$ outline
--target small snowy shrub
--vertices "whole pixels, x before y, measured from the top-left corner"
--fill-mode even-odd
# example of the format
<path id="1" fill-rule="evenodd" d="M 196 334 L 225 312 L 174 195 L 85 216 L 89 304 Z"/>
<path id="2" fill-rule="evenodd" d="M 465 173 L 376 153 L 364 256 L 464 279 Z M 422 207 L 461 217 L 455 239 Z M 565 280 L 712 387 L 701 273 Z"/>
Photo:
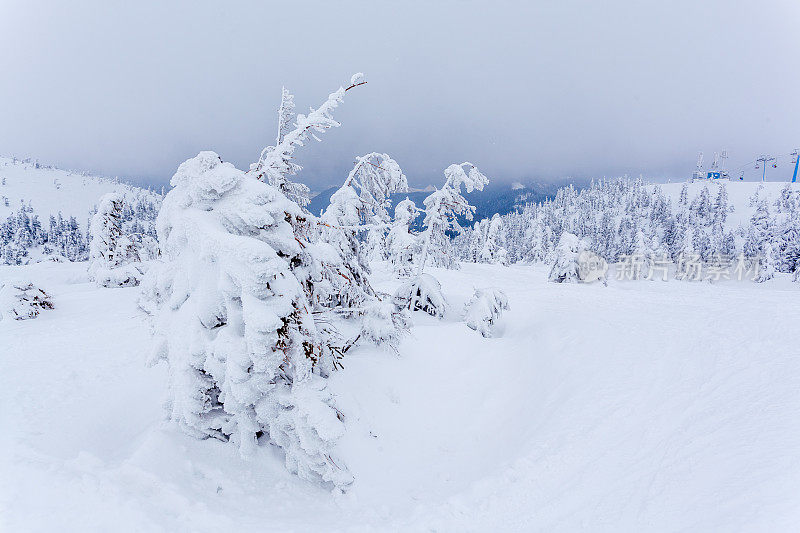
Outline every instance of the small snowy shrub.
<path id="1" fill-rule="evenodd" d="M 93 216 L 90 225 L 91 240 L 89 258 L 90 263 L 88 268 L 89 278 L 100 286 L 108 287 L 135 286 L 139 284 L 143 273 L 142 269 L 137 265 L 139 258 L 136 246 L 122 231 L 123 196 L 118 193 L 109 193 L 100 198 L 97 214 Z"/>
<path id="2" fill-rule="evenodd" d="M 440 283 L 432 276 L 428 274 L 421 274 L 416 277 L 402 284 L 395 293 L 394 298 L 395 307 L 402 309 L 407 309 L 413 311 L 422 311 L 432 316 L 442 318 L 446 309 L 446 301 L 442 293 Z"/>
<path id="3" fill-rule="evenodd" d="M 49 310 L 54 308 L 50 295 L 43 290 L 28 282 L 16 282 L 6 284 L 0 288 L 0 319 L 7 319 L 24 320 L 37 318 L 41 310 Z"/>
<path id="4" fill-rule="evenodd" d="M 402 309 L 399 313 L 392 302 L 380 300 L 367 307 L 361 320 L 361 328 L 360 335 L 365 341 L 377 346 L 383 346 L 396 351 L 396 347 L 399 343 L 401 335 L 408 330 L 410 326 L 407 313 Z"/>
<path id="5" fill-rule="evenodd" d="M 504 292 L 498 289 L 492 288 L 486 288 L 482 289 L 476 289 L 474 294 L 465 307 L 465 314 L 464 318 L 465 322 L 468 327 L 481 333 L 483 337 L 491 337 L 492 333 L 491 328 L 501 316 L 502 312 L 509 309 L 508 299 Z"/>

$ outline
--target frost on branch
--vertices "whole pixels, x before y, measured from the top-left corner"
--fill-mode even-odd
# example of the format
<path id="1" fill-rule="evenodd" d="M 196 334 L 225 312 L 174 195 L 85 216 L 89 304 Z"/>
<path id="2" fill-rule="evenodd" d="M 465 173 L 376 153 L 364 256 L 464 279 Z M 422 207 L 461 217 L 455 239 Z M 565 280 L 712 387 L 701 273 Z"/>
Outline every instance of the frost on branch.
<path id="1" fill-rule="evenodd" d="M 429 259 L 433 266 L 443 267 L 450 269 L 457 269 L 458 265 L 447 231 L 461 233 L 462 229 L 456 217 L 462 216 L 471 222 L 475 210 L 461 194 L 462 184 L 468 194 L 475 190 L 481 190 L 488 182 L 488 178 L 484 175 L 471 163 L 466 162 L 459 165 L 452 164 L 445 171 L 446 180 L 442 188 L 432 193 L 424 199 L 425 213 L 424 223 L 425 229 L 421 235 L 422 247 L 422 260 L 420 264 L 420 273 L 424 268 L 425 264 Z"/>
<path id="2" fill-rule="evenodd" d="M 88 272 L 90 280 L 95 281 L 99 286 L 110 287 L 134 286 L 139 284 L 143 274 L 142 270 L 138 264 L 140 260 L 136 245 L 122 230 L 123 196 L 118 193 L 109 193 L 100 198 L 97 213 L 91 218 L 90 229 L 91 240 L 89 252 L 89 263 Z"/>
<path id="3" fill-rule="evenodd" d="M 379 214 L 384 222 L 387 218 L 386 203 L 392 193 L 403 192 L 408 192 L 408 185 L 407 180 L 398 163 L 387 154 L 374 152 L 357 158 L 354 166 L 344 183 L 343 187 L 352 187 L 357 194 L 360 202 L 359 208 L 366 220 Z"/>
<path id="4" fill-rule="evenodd" d="M 364 74 L 359 72 L 351 76 L 351 80 L 350 85 L 351 87 L 359 85 L 363 83 L 367 83 L 364 80 Z"/>
<path id="5" fill-rule="evenodd" d="M 0 320 L 5 319 L 24 320 L 37 318 L 41 310 L 49 310 L 54 308 L 50 295 L 43 290 L 37 287 L 31 283 L 26 281 L 20 282 L 7 283 L 0 287 Z"/>
<path id="6" fill-rule="evenodd" d="M 418 238 L 410 233 L 410 226 L 418 215 L 417 209 L 413 201 L 407 198 L 398 203 L 395 209 L 395 217 L 386 239 L 387 255 L 395 274 L 401 277 L 408 277 L 413 274 L 414 266 L 420 251 L 420 244 Z"/>
<path id="7" fill-rule="evenodd" d="M 474 330 L 480 332 L 483 337 L 492 337 L 492 327 L 500 317 L 504 311 L 509 309 L 508 299 L 504 292 L 498 289 L 492 288 L 485 288 L 483 289 L 476 289 L 474 294 L 465 307 L 465 314 L 464 319 L 467 326 Z"/>
<path id="8" fill-rule="evenodd" d="M 282 89 L 281 102 L 278 111 L 278 127 L 276 141 L 276 145 L 279 145 L 287 134 L 292 130 L 292 124 L 295 114 L 294 96 L 284 87 Z M 291 173 L 294 174 L 301 167 L 295 166 L 292 168 L 296 171 Z"/>
<path id="9" fill-rule="evenodd" d="M 316 134 L 321 134 L 329 129 L 340 125 L 333 117 L 333 112 L 343 100 L 346 91 L 364 83 L 362 73 L 352 76 L 350 85 L 346 88 L 342 87 L 330 94 L 325 102 L 316 109 L 311 109 L 308 115 L 298 114 L 295 117 L 293 97 L 284 87 L 278 114 L 278 134 L 275 145 L 264 148 L 257 162 L 251 165 L 249 173 L 258 179 L 278 188 L 287 198 L 301 206 L 309 204 L 309 190 L 306 185 L 290 181 L 289 177 L 294 175 L 302 168 L 293 161 L 293 155 L 296 148 L 304 145 L 311 138 L 319 140 Z M 294 128 L 289 127 L 293 116 L 295 120 Z"/>
<path id="10" fill-rule="evenodd" d="M 287 469 L 306 479 L 342 489 L 353 481 L 344 464 L 333 456 L 335 444 L 345 429 L 322 377 L 332 371 L 334 363 L 330 347 L 323 341 L 311 315 L 310 287 L 303 287 L 300 280 L 314 279 L 305 269 L 315 262 L 304 256 L 306 243 L 294 229 L 301 226 L 306 214 L 276 188 L 234 168 L 212 152 L 203 152 L 180 165 L 171 182 L 174 188 L 166 195 L 157 223 L 164 263 L 152 269 L 143 284 L 143 307 L 153 313 L 157 340 L 156 360 L 165 359 L 170 369 L 171 415 L 188 433 L 201 438 L 213 438 L 234 443 L 247 455 L 259 444 L 273 443 L 284 452 Z"/>
<path id="11" fill-rule="evenodd" d="M 446 310 L 447 304 L 441 290 L 441 284 L 432 276 L 424 273 L 402 284 L 397 290 L 394 296 L 394 302 L 396 307 L 413 311 L 422 311 L 432 316 L 440 318 L 443 317 Z"/>

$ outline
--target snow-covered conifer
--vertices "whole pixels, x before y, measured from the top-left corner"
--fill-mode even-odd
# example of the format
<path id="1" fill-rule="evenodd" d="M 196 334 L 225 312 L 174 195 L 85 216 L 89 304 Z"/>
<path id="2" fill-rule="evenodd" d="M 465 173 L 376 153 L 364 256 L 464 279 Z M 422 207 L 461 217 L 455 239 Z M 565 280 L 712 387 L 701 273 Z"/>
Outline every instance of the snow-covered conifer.
<path id="1" fill-rule="evenodd" d="M 422 254 L 419 272 L 423 271 L 425 264 L 429 261 L 434 266 L 457 269 L 458 263 L 454 255 L 450 241 L 447 235 L 448 230 L 461 233 L 462 229 L 456 217 L 462 216 L 471 221 L 475 210 L 461 194 L 462 184 L 468 194 L 474 190 L 483 190 L 489 179 L 469 162 L 459 164 L 452 164 L 445 171 L 445 182 L 442 188 L 435 191 L 424 199 L 425 211 L 424 230 L 421 234 Z"/>
<path id="2" fill-rule="evenodd" d="M 525 261 L 536 263 L 544 261 L 547 251 L 547 245 L 543 220 L 538 214 L 533 216 L 529 227 L 526 231 L 526 238 L 529 243 L 529 247 L 524 257 Z"/>
<path id="3" fill-rule="evenodd" d="M 309 264 L 307 243 L 295 232 L 306 214 L 276 188 L 225 163 L 214 152 L 203 152 L 180 165 L 171 182 L 173 189 L 166 195 L 157 223 L 163 263 L 151 270 L 143 286 L 143 306 L 153 314 L 157 338 L 155 360 L 164 359 L 170 367 L 171 415 L 190 435 L 233 442 L 247 455 L 259 444 L 273 443 L 283 451 L 287 468 L 303 478 L 343 489 L 353 481 L 344 464 L 335 457 L 335 443 L 345 430 L 323 378 L 335 367 L 335 355 L 322 338 L 313 319 L 308 287 L 303 287 L 292 267 Z"/>
<path id="4" fill-rule="evenodd" d="M 776 263 L 772 245 L 769 241 L 763 242 L 763 256 L 760 261 L 758 271 L 754 281 L 761 283 L 773 279 L 776 271 Z"/>
<path id="5" fill-rule="evenodd" d="M 649 276 L 652 269 L 654 256 L 650 241 L 646 238 L 641 230 L 638 230 L 635 237 L 633 251 L 631 255 L 632 263 L 632 268 L 630 273 L 630 279 L 639 280 Z"/>
<path id="6" fill-rule="evenodd" d="M 415 262 L 419 252 L 420 244 L 418 238 L 410 233 L 410 226 L 418 215 L 417 209 L 413 201 L 407 198 L 398 203 L 395 208 L 395 214 L 393 224 L 387 236 L 388 257 L 396 276 L 407 277 L 413 274 Z"/>
<path id="7" fill-rule="evenodd" d="M 779 238 L 779 253 L 780 255 L 779 262 L 782 272 L 793 273 L 800 264 L 800 221 L 795 214 L 785 222 Z"/>
<path id="8" fill-rule="evenodd" d="M 278 125 L 277 129 L 276 146 L 283 142 L 284 137 L 292 130 L 292 121 L 294 120 L 295 112 L 294 96 L 284 87 L 282 88 L 281 101 L 278 111 Z M 291 168 L 292 174 L 296 173 L 299 168 L 295 166 Z"/>
<path id="9" fill-rule="evenodd" d="M 691 226 L 687 226 L 681 234 L 681 240 L 677 248 L 676 265 L 675 278 L 681 280 L 686 279 L 693 280 L 696 273 L 695 270 L 699 256 L 694 247 L 695 238 L 694 237 L 694 231 Z"/>
<path id="10" fill-rule="evenodd" d="M 505 240 L 503 232 L 503 221 L 499 214 L 494 214 L 490 221 L 488 222 L 486 236 L 480 254 L 481 261 L 493 264 L 497 264 L 508 265 L 508 254 L 505 245 Z"/>
<path id="11" fill-rule="evenodd" d="M 129 237 L 123 233 L 121 220 L 124 202 L 121 193 L 109 193 L 100 198 L 97 212 L 92 218 L 90 226 L 91 243 L 89 257 L 90 263 L 88 269 L 90 280 L 95 281 L 99 286 L 110 287 L 133 286 L 139 285 L 143 272 L 138 264 L 140 259 L 136 247 Z"/>
<path id="12" fill-rule="evenodd" d="M 578 258 L 581 251 L 586 248 L 584 243 L 575 235 L 564 231 L 560 237 L 557 245 L 555 249 L 555 261 L 551 268 L 549 276 L 549 281 L 559 283 L 575 283 L 580 281 Z"/>
<path id="13" fill-rule="evenodd" d="M 387 258 L 386 235 L 390 226 L 391 218 L 388 212 L 389 198 L 392 193 L 408 192 L 407 180 L 398 163 L 387 154 L 374 152 L 357 158 L 355 165 L 342 186 L 331 198 L 331 207 L 321 217 L 331 227 L 345 225 L 345 217 L 349 223 L 349 227 L 361 224 L 363 228 L 342 230 L 354 235 L 358 231 L 366 231 L 366 245 L 359 248 L 361 255 L 359 259 L 365 266 L 369 260 L 382 260 Z M 343 201 L 348 201 L 353 205 L 337 207 Z M 356 219 L 345 212 L 357 214 Z"/>
<path id="14" fill-rule="evenodd" d="M 357 163 L 340 189 L 331 196 L 331 203 L 320 218 L 320 229 L 323 240 L 335 248 L 341 260 L 341 268 L 323 271 L 333 285 L 341 285 L 342 277 L 356 283 L 348 283 L 346 289 L 352 293 L 337 292 L 340 304 L 349 307 L 360 306 L 365 296 L 374 295 L 367 279 L 369 271 L 368 259 L 358 235 L 364 230 L 385 233 L 390 219 L 386 211 L 386 203 L 391 193 L 408 191 L 407 181 L 398 164 L 386 154 L 372 153 L 356 159 Z M 382 241 L 379 246 L 386 247 Z"/>
<path id="15" fill-rule="evenodd" d="M 714 214 L 713 216 L 715 223 L 722 224 L 726 222 L 729 211 L 727 188 L 724 183 L 720 183 L 718 192 L 714 204 Z"/>
<path id="16" fill-rule="evenodd" d="M 687 206 L 688 204 L 688 184 L 684 183 L 681 189 L 679 199 L 679 206 Z"/>

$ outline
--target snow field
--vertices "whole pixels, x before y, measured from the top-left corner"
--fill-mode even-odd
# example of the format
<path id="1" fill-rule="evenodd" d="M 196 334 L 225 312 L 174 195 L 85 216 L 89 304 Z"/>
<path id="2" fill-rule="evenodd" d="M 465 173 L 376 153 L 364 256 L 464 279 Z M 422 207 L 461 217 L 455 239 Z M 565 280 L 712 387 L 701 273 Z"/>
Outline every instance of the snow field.
<path id="1" fill-rule="evenodd" d="M 241 459 L 235 448 L 213 440 L 197 441 L 163 420 L 162 402 L 166 396 L 166 367 L 146 367 L 150 338 L 147 323 L 135 304 L 137 288 L 101 289 L 86 281 L 85 264 L 42 263 L 23 267 L 0 267 L 0 283 L 25 276 L 52 294 L 56 308 L 31 321 L 0 321 L 0 385 L 6 393 L 1 418 L 0 456 L 4 482 L 0 495 L 0 528 L 11 531 L 209 531 L 224 528 L 248 531 L 446 531 L 703 530 L 790 531 L 800 518 L 800 470 L 795 457 L 800 445 L 800 372 L 797 287 L 782 273 L 769 283 L 614 282 L 608 286 L 546 283 L 546 267 L 465 264 L 460 271 L 429 269 L 441 282 L 451 311 L 440 321 L 418 312 L 398 355 L 364 347 L 352 352 L 329 383 L 348 426 L 338 451 L 357 481 L 347 494 L 335 496 L 288 474 L 276 448 L 261 448 L 251 460 Z M 495 286 L 507 293 L 511 307 L 499 321 L 497 338 L 485 338 L 465 326 L 458 315 L 475 288 Z M 390 293 L 399 284 L 382 264 L 373 277 L 375 288 Z"/>

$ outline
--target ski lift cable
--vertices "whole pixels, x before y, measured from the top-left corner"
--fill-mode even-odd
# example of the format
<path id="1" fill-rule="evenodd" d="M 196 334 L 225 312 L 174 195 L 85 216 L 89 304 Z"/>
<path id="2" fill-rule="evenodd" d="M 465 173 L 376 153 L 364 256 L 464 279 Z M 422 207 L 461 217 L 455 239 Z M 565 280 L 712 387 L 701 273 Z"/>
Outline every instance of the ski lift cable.
<path id="1" fill-rule="evenodd" d="M 758 159 L 755 159 L 736 167 L 731 168 L 730 172 L 734 172 L 740 170 L 744 168 L 758 163 Z M 793 153 L 789 153 L 787 154 L 783 154 L 774 156 L 775 164 L 780 163 L 780 159 L 785 158 L 783 157 L 788 157 L 793 164 L 795 155 Z"/>

